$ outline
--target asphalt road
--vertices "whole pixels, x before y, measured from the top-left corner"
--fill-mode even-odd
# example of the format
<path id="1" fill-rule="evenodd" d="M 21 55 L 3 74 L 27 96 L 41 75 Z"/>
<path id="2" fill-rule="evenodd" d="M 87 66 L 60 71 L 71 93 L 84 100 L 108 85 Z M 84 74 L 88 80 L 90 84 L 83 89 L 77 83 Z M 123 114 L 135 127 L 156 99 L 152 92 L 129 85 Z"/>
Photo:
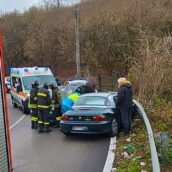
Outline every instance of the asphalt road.
<path id="1" fill-rule="evenodd" d="M 11 141 L 12 145 L 13 165 L 15 172 L 102 172 L 106 159 L 108 151 L 110 139 L 105 136 L 95 136 L 77 135 L 69 137 L 64 136 L 59 129 L 55 129 L 50 133 L 37 134 L 37 131 L 30 129 L 30 116 L 27 116 L 11 130 Z M 18 109 L 13 108 L 11 102 L 10 95 L 8 95 L 9 113 L 10 126 L 12 126 L 18 119 L 22 117 L 23 113 Z"/>

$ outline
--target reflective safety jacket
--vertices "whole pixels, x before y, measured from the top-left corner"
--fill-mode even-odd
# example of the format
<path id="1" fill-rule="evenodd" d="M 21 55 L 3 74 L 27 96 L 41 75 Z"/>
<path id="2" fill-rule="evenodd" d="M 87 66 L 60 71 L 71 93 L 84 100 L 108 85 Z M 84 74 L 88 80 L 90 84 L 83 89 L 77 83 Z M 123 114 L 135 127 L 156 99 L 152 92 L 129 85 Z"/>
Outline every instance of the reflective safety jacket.
<path id="1" fill-rule="evenodd" d="M 29 101 L 28 108 L 33 109 L 37 108 L 37 99 L 38 99 L 37 95 L 38 89 L 34 88 L 32 88 L 30 92 L 30 96 Z"/>
<path id="2" fill-rule="evenodd" d="M 67 97 L 73 101 L 73 103 L 76 102 L 80 95 L 79 93 L 74 93 L 72 94 Z"/>
<path id="3" fill-rule="evenodd" d="M 55 108 L 61 107 L 60 106 L 60 93 L 58 88 L 55 88 L 52 92 L 52 104 L 54 107 Z"/>
<path id="4" fill-rule="evenodd" d="M 51 102 L 50 95 L 48 90 L 44 88 L 40 88 L 42 89 L 39 89 L 37 94 L 38 98 L 38 108 L 41 109 L 46 109 L 50 108 Z"/>
<path id="5" fill-rule="evenodd" d="M 81 95 L 78 93 L 74 93 L 68 96 L 68 97 L 63 99 L 62 104 L 62 113 L 66 113 L 65 112 L 73 109 L 72 108 L 73 105 L 79 97 Z"/>

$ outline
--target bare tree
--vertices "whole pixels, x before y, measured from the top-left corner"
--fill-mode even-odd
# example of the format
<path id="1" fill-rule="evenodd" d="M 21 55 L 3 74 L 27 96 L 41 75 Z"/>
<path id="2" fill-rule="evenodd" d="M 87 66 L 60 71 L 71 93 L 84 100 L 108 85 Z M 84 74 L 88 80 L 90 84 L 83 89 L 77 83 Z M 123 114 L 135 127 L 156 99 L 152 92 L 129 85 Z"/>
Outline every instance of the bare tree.
<path id="1" fill-rule="evenodd" d="M 64 0 L 44 0 L 44 2 L 51 5 L 56 6 L 59 8 L 60 8 L 61 2 Z"/>
<path id="2" fill-rule="evenodd" d="M 45 0 L 45 2 L 58 7 L 59 9 L 61 5 L 63 2 L 67 2 L 65 3 L 72 1 L 70 0 Z M 82 0 L 81 1 L 82 3 Z"/>

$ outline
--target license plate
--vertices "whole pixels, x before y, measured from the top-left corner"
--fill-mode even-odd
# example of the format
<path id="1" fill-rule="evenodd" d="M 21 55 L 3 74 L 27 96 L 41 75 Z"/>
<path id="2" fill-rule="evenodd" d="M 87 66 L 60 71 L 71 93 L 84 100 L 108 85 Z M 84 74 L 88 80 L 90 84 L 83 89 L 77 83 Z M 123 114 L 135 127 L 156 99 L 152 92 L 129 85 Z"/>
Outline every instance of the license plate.
<path id="1" fill-rule="evenodd" d="M 89 129 L 85 126 L 74 126 L 73 125 L 72 130 L 79 131 L 83 131 Z"/>

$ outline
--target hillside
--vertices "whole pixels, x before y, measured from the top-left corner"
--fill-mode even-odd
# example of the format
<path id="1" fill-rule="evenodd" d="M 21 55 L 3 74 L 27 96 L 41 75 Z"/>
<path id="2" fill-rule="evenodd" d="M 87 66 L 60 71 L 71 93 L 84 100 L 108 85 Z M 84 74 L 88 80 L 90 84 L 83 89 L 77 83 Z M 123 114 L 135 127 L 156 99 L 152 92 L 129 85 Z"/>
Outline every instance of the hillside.
<path id="1" fill-rule="evenodd" d="M 75 9 L 80 9 L 80 40 L 81 62 L 81 68 L 83 76 L 91 75 L 95 77 L 104 75 L 106 79 L 111 77 L 115 79 L 119 76 L 126 76 L 131 82 L 134 89 L 134 95 L 143 105 L 148 113 L 152 123 L 156 132 L 167 130 L 172 120 L 172 25 L 172 0 L 86 0 L 74 6 L 64 7 L 60 7 L 46 4 L 42 7 L 33 7 L 23 13 L 14 12 L 0 15 L 0 31 L 3 35 L 3 49 L 6 65 L 6 73 L 9 74 L 9 65 L 20 67 L 23 66 L 50 66 L 54 73 L 59 76 L 62 80 L 76 75 L 75 66 Z"/>

